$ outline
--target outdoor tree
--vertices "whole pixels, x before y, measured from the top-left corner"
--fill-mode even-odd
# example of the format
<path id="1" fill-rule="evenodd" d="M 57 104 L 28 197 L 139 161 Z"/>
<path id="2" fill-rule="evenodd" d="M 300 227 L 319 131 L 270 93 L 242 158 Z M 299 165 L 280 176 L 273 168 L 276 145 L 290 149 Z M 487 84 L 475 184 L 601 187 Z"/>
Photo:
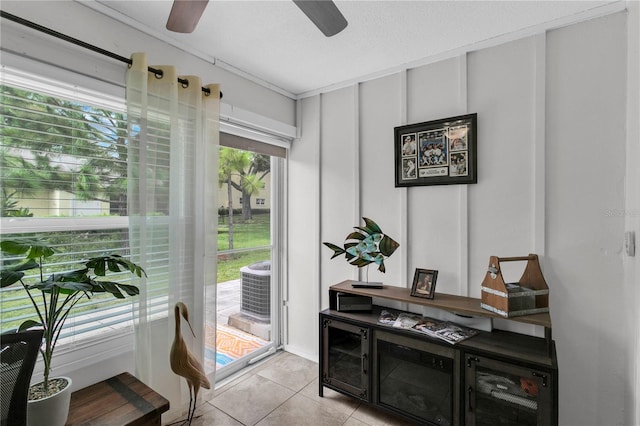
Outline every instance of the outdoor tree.
<path id="1" fill-rule="evenodd" d="M 232 188 L 240 192 L 242 201 L 242 221 L 252 220 L 251 197 L 259 192 L 265 185 L 263 179 L 270 173 L 270 160 L 268 156 L 224 147 L 220 149 L 219 174 L 219 183 L 221 186 L 226 184 L 229 203 L 228 207 L 229 213 L 229 249 L 233 249 L 233 193 Z"/>
<path id="2" fill-rule="evenodd" d="M 28 196 L 45 191 L 59 190 L 74 194 L 77 199 L 107 202 L 121 214 L 126 214 L 126 199 L 127 149 L 125 142 L 127 134 L 127 126 L 124 113 L 89 107 L 79 103 L 3 85 L 2 90 L 2 104 L 3 126 L 0 130 L 3 141 L 3 148 L 0 152 L 0 176 L 5 194 L 15 198 Z"/>

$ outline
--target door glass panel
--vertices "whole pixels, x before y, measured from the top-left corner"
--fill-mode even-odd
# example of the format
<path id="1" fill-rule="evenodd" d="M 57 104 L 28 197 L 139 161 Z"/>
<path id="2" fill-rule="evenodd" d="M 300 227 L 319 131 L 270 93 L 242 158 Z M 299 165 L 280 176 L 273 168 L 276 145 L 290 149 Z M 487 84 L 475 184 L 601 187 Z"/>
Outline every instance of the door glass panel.
<path id="1" fill-rule="evenodd" d="M 475 410 L 476 424 L 489 426 L 500 425 L 537 425 L 539 401 L 539 380 L 532 377 L 524 377 L 477 366 L 475 380 L 476 397 Z"/>
<path id="2" fill-rule="evenodd" d="M 378 340 L 377 345 L 379 360 L 379 402 L 383 404 L 436 424 L 447 425 L 452 424 L 452 392 L 453 360 L 416 349 Z"/>
<path id="3" fill-rule="evenodd" d="M 220 151 L 218 185 L 218 242 L 217 284 L 206 292 L 211 295 L 207 302 L 207 318 L 216 317 L 215 330 L 208 327 L 206 353 L 209 370 L 215 369 L 217 381 L 240 370 L 257 357 L 274 347 L 274 332 L 278 315 L 272 308 L 276 288 L 274 268 L 278 261 L 272 262 L 272 235 L 274 212 L 273 193 L 277 180 L 273 178 L 272 171 L 278 168 L 281 159 L 262 154 L 221 146 Z"/>
<path id="4" fill-rule="evenodd" d="M 362 337 L 360 334 L 333 327 L 328 327 L 329 351 L 328 355 L 329 373 L 329 377 L 334 378 L 355 388 L 361 389 L 365 387 L 363 381 L 364 377 L 361 370 L 362 355 Z"/>

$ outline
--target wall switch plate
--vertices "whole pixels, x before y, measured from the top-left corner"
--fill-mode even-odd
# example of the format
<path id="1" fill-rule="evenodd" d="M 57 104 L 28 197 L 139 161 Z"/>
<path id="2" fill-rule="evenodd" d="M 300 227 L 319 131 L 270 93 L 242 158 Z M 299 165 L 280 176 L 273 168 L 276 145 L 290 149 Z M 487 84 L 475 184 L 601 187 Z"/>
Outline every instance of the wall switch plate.
<path id="1" fill-rule="evenodd" d="M 625 234 L 625 253 L 629 256 L 631 257 L 635 256 L 635 231 L 626 231 Z"/>

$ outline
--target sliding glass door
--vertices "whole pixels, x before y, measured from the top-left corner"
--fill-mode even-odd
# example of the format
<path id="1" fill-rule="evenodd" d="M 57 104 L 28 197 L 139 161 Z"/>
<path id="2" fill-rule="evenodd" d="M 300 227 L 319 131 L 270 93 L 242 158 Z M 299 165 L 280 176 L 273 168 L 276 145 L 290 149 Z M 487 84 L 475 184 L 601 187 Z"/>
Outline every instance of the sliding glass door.
<path id="1" fill-rule="evenodd" d="M 215 370 L 216 382 L 274 352 L 280 341 L 280 297 L 279 221 L 281 206 L 283 158 L 266 154 L 222 146 L 220 150 L 218 233 L 218 273 L 215 288 L 207 288 L 206 318 L 216 315 L 216 326 L 208 324 L 205 357 L 208 372 Z"/>

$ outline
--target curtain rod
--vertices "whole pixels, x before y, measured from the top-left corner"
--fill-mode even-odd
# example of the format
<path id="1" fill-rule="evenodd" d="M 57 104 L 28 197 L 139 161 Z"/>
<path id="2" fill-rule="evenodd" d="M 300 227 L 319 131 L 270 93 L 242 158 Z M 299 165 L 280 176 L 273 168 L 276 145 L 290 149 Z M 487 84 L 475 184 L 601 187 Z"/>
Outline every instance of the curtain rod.
<path id="1" fill-rule="evenodd" d="M 0 9 L 0 15 L 1 17 L 36 30 L 71 43 L 100 54 L 130 65 L 132 64 L 132 60 L 128 58 L 119 55 L 77 39 L 40 25 L 4 11 Z M 147 71 L 152 73 L 157 77 L 161 78 L 163 75 L 163 71 L 149 66 Z M 189 84 L 188 80 L 182 79 L 178 77 L 177 81 L 185 87 Z M 209 88 L 201 87 L 202 91 L 207 95 L 211 93 Z M 220 91 L 220 99 L 222 99 L 223 95 Z"/>

